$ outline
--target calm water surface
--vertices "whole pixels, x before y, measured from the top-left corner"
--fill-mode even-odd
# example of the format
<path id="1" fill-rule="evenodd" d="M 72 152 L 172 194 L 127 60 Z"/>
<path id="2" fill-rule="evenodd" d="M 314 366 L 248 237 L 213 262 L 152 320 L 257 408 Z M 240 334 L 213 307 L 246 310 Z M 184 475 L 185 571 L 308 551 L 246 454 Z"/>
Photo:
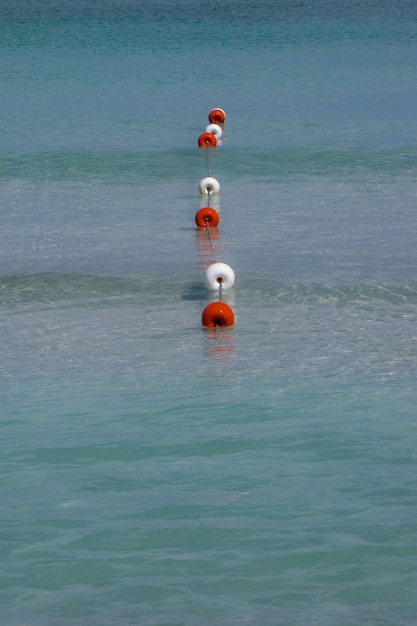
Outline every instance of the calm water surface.
<path id="1" fill-rule="evenodd" d="M 417 133 L 415 128 L 417 11 L 413 2 L 365 2 L 358 6 L 335 2 L 226 2 L 208 6 L 198 0 L 86 3 L 67 0 L 57 6 L 38 2 L 0 3 L 1 142 L 0 161 L 0 283 L 1 519 L 0 600 L 3 623 L 11 626 L 104 625 L 164 625 L 413 626 L 416 613 L 416 393 L 417 313 L 415 182 Z M 200 313 L 213 296 L 205 291 L 203 270 L 214 258 L 232 265 L 237 277 L 235 288 L 224 296 L 236 313 L 233 329 L 202 330 Z M 194 228 L 194 214 L 202 203 L 197 186 L 209 167 L 222 186 L 215 201 L 222 222 L 210 241 Z M 196 147 L 211 107 L 224 107 L 227 117 L 222 144 L 208 154 Z"/>

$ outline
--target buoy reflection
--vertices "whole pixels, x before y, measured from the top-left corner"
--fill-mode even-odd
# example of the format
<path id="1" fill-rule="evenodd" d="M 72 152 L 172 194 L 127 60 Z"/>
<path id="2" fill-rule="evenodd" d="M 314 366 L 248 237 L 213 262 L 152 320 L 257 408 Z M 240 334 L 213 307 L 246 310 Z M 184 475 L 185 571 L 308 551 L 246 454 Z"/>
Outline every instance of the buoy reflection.
<path id="1" fill-rule="evenodd" d="M 214 328 L 204 328 L 204 334 L 206 341 L 206 356 L 212 360 L 221 361 L 228 361 L 232 358 L 234 351 L 233 331 L 230 328 L 220 327 Z"/>
<path id="2" fill-rule="evenodd" d="M 199 258 L 198 269 L 205 271 L 210 265 L 214 263 L 219 254 L 219 231 L 217 227 L 213 227 L 207 232 L 208 228 L 200 228 L 196 229 L 196 234 L 197 250 Z"/>

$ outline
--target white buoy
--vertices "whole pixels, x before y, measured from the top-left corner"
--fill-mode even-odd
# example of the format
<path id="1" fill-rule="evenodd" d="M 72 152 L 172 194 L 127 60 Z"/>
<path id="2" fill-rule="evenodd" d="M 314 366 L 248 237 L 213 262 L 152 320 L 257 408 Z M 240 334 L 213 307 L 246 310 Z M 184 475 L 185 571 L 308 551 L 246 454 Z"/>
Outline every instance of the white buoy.
<path id="1" fill-rule="evenodd" d="M 214 134 L 218 141 L 221 137 L 223 133 L 222 128 L 217 124 L 210 124 L 206 126 L 205 131 Z"/>
<path id="2" fill-rule="evenodd" d="M 207 176 L 202 179 L 199 184 L 199 188 L 201 193 L 206 194 L 210 193 L 211 194 L 218 194 L 220 190 L 220 185 L 218 181 L 214 177 Z"/>
<path id="3" fill-rule="evenodd" d="M 208 267 L 205 273 L 205 285 L 208 290 L 229 289 L 235 284 L 235 274 L 233 270 L 229 265 L 217 261 Z"/>

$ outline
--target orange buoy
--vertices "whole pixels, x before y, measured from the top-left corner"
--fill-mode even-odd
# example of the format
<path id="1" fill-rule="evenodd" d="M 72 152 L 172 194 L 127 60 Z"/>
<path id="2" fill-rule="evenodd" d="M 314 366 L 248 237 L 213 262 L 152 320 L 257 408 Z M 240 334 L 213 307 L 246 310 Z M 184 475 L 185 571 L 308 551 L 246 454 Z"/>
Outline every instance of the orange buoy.
<path id="1" fill-rule="evenodd" d="M 234 314 L 232 308 L 224 302 L 216 301 L 207 305 L 203 311 L 202 316 L 202 325 L 206 327 L 223 327 L 232 326 L 234 323 Z"/>
<path id="2" fill-rule="evenodd" d="M 225 112 L 221 109 L 220 108 L 216 108 L 212 110 L 211 110 L 208 116 L 209 121 L 213 124 L 222 124 L 225 122 L 226 116 Z"/>
<path id="3" fill-rule="evenodd" d="M 217 141 L 216 137 L 213 133 L 209 132 L 203 132 L 198 138 L 198 145 L 201 147 L 214 147 L 217 145 Z"/>
<path id="4" fill-rule="evenodd" d="M 217 211 L 213 208 L 209 207 L 201 207 L 197 212 L 195 216 L 195 222 L 198 227 L 214 227 L 218 225 L 219 221 L 219 215 Z"/>

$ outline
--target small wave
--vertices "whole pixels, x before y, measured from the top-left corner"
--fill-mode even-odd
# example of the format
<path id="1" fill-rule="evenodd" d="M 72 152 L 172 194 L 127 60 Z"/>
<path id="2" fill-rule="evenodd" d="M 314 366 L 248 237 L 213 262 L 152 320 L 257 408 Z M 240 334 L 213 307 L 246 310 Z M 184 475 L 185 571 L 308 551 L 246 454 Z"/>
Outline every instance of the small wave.
<path id="1" fill-rule="evenodd" d="M 29 305 L 48 305 L 72 307 L 92 306 L 96 307 L 101 306 L 133 304 L 137 306 L 157 301 L 162 302 L 172 298 L 179 291 L 169 284 L 164 283 L 163 287 L 158 284 L 158 280 L 152 275 L 136 277 L 132 276 L 124 277 L 101 276 L 81 274 L 40 273 L 38 274 L 28 274 L 6 275 L 0 277 L 0 308 L 16 308 Z"/>

